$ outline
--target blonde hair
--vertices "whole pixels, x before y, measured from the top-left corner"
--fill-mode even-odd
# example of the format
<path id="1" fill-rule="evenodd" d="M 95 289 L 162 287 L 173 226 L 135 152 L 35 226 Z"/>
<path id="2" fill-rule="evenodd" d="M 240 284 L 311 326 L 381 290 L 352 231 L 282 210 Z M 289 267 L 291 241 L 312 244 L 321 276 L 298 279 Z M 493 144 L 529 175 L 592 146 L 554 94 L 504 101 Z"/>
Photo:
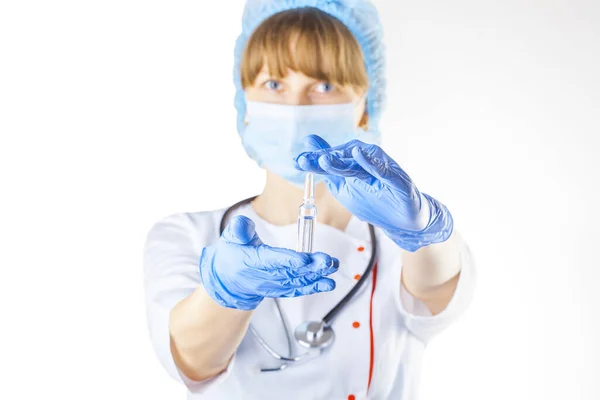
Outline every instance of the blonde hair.
<path id="1" fill-rule="evenodd" d="M 316 8 L 310 7 L 303 7 L 283 11 L 273 15 L 263 21 L 251 35 L 244 50 L 241 63 L 241 81 L 243 89 L 252 86 L 265 64 L 274 79 L 283 79 L 287 74 L 288 68 L 312 78 L 343 86 L 348 85 L 361 95 L 367 92 L 369 84 L 363 53 L 357 40 L 347 27 L 336 18 Z M 366 111 L 360 126 L 367 124 Z M 293 54 L 291 44 L 295 44 Z"/>

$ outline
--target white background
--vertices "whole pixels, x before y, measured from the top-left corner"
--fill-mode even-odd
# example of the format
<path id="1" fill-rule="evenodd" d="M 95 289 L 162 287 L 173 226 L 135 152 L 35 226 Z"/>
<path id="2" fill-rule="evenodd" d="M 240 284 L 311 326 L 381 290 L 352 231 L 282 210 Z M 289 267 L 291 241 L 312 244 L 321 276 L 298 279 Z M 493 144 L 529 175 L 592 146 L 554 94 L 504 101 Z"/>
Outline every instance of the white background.
<path id="1" fill-rule="evenodd" d="M 166 375 L 153 355 L 145 326 L 141 256 L 146 233 L 156 220 L 171 213 L 221 208 L 261 190 L 264 175 L 244 153 L 235 129 L 232 76 L 233 45 L 239 30 L 243 1 L 103 1 L 7 1 L 0 3 L 0 399 L 167 399 L 184 398 L 184 391 Z M 479 265 L 479 287 L 474 304 L 465 316 L 430 345 L 423 365 L 423 399 L 600 399 L 598 254 L 599 224 L 600 4 L 595 0 L 377 1 L 385 24 L 389 61 L 389 100 L 384 125 L 384 148 L 403 166 L 421 188 L 449 206 Z"/>

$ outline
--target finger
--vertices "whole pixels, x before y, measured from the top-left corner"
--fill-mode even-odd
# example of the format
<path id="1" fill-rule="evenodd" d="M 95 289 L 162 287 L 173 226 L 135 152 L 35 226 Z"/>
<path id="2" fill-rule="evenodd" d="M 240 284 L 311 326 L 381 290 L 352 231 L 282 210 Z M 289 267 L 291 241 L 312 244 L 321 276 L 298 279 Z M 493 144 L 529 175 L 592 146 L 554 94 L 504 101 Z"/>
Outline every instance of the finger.
<path id="1" fill-rule="evenodd" d="M 314 260 L 309 266 L 313 267 L 305 273 L 300 275 L 288 268 L 280 268 L 262 272 L 266 274 L 265 279 L 262 286 L 266 287 L 261 292 L 272 290 L 300 288 L 310 286 L 314 283 L 320 281 L 323 277 L 336 272 L 339 267 L 339 260 L 322 253 L 316 254 L 320 260 Z M 323 265 L 329 261 L 329 265 Z"/>
<path id="2" fill-rule="evenodd" d="M 319 155 L 324 154 L 329 154 L 334 155 L 340 158 L 351 158 L 351 153 L 353 148 L 358 147 L 362 147 L 367 146 L 367 144 L 357 139 L 353 139 L 345 143 L 330 148 L 318 150 L 312 153 L 318 153 Z"/>
<path id="3" fill-rule="evenodd" d="M 332 154 L 322 154 L 318 159 L 319 163 L 325 162 L 329 164 L 333 167 L 340 170 L 351 169 L 354 167 L 360 167 L 353 158 L 343 158 L 335 156 Z"/>
<path id="4" fill-rule="evenodd" d="M 255 230 L 255 223 L 250 218 L 239 215 L 233 217 L 223 232 L 221 236 L 222 239 L 230 243 L 245 245 L 251 244 L 252 245 L 263 244 Z"/>
<path id="5" fill-rule="evenodd" d="M 293 277 L 288 278 L 278 282 L 282 287 L 297 288 L 303 287 L 311 285 L 316 282 L 324 276 L 320 274 L 311 273 L 306 275 Z"/>
<path id="6" fill-rule="evenodd" d="M 309 153 L 304 153 L 298 156 L 295 160 L 295 168 L 302 171 L 307 172 L 311 172 L 319 174 L 327 174 L 323 170 L 318 163 L 318 158 L 305 156 L 303 154 L 307 154 Z"/>
<path id="7" fill-rule="evenodd" d="M 366 171 L 353 159 L 340 159 L 330 155 L 322 155 L 318 160 L 320 168 L 330 175 L 338 176 L 348 178 L 357 178 L 369 183 L 373 181 L 373 176 Z"/>
<path id="8" fill-rule="evenodd" d="M 391 159 L 382 149 L 377 146 L 372 146 L 375 148 L 355 148 L 353 151 L 353 157 L 360 166 L 382 182 L 389 185 L 396 186 L 401 182 L 407 184 L 411 184 L 412 182 L 406 173 L 400 168 L 398 164 Z"/>
<path id="9" fill-rule="evenodd" d="M 305 271 L 298 271 L 303 272 L 308 275 L 321 276 L 326 276 L 334 273 L 338 271 L 339 267 L 339 261 L 337 258 L 329 256 L 328 254 L 320 252 L 310 254 L 312 262 L 306 266 Z M 314 277 L 313 280 L 317 280 Z"/>
<path id="10" fill-rule="evenodd" d="M 344 188 L 346 184 L 346 182 L 345 178 L 337 176 L 329 175 L 325 178 L 325 183 L 328 189 L 332 195 L 337 196 Z"/>
<path id="11" fill-rule="evenodd" d="M 337 272 L 338 269 L 333 270 L 333 269 L 329 271 L 323 271 L 319 273 L 310 273 L 304 276 L 307 280 L 307 284 L 316 282 L 317 281 L 336 272 Z"/>
<path id="12" fill-rule="evenodd" d="M 301 287 L 287 289 L 287 290 L 278 291 L 278 293 L 271 293 L 276 295 L 274 296 L 268 295 L 264 297 L 296 297 L 331 291 L 335 289 L 336 285 L 335 281 L 329 278 L 323 278 L 309 285 Z"/>
<path id="13" fill-rule="evenodd" d="M 365 149 L 357 148 L 352 149 L 352 156 L 356 161 L 360 165 L 366 170 L 370 172 L 378 178 L 383 180 L 386 179 L 385 172 L 385 164 L 379 154 L 378 155 L 374 149 L 369 149 L 369 152 Z"/>
<path id="14" fill-rule="evenodd" d="M 316 151 L 324 149 L 331 148 L 331 147 L 328 142 L 319 136 L 314 134 L 310 134 L 305 137 L 304 141 L 305 147 L 311 151 Z"/>
<path id="15" fill-rule="evenodd" d="M 310 134 L 305 137 L 303 141 L 303 144 L 306 151 L 300 154 L 309 153 L 313 151 L 318 151 L 332 147 L 324 139 L 319 136 L 314 134 Z M 308 161 L 305 157 L 301 157 L 299 156 L 295 158 L 295 168 L 304 171 L 310 171 L 310 166 Z M 302 158 L 302 164 L 299 164 L 298 159 Z M 311 172 L 316 172 L 315 170 Z"/>
<path id="16" fill-rule="evenodd" d="M 311 254 L 313 260 L 313 264 L 317 264 L 317 268 L 316 268 L 315 272 L 320 273 L 324 275 L 328 275 L 335 272 L 339 269 L 339 259 L 331 256 L 325 253 L 320 252 L 316 252 Z"/>
<path id="17" fill-rule="evenodd" d="M 344 158 L 342 153 L 335 153 L 312 152 L 310 153 L 303 153 L 299 155 L 296 159 L 296 164 L 298 167 L 297 169 L 307 172 L 311 172 L 323 174 L 327 173 L 323 169 L 320 164 L 320 160 L 325 157 L 335 157 L 335 159 L 340 160 L 339 162 L 344 164 L 353 162 L 351 158 Z"/>
<path id="18" fill-rule="evenodd" d="M 338 158 L 352 158 L 352 148 L 357 147 L 365 146 L 366 144 L 358 140 L 352 140 L 341 145 L 333 147 L 325 148 L 318 150 L 300 153 L 295 160 L 302 170 L 314 172 L 319 172 L 318 161 L 319 157 L 325 154 L 336 156 Z"/>
<path id="19" fill-rule="evenodd" d="M 283 268 L 290 271 L 290 276 L 295 276 L 294 271 L 300 271 L 306 268 L 312 261 L 310 254 L 297 252 L 289 249 L 273 247 L 264 244 L 256 247 L 249 247 L 244 249 L 247 255 L 247 265 L 253 267 L 268 271 L 273 274 L 277 274 L 279 269 Z"/>
<path id="20" fill-rule="evenodd" d="M 316 274 L 323 276 L 336 272 L 339 268 L 339 260 L 324 253 L 300 253 L 307 255 L 310 259 L 309 263 L 296 267 L 289 267 L 282 264 L 281 268 L 288 269 L 290 274 L 295 277 Z"/>
<path id="21" fill-rule="evenodd" d="M 304 137 L 303 142 L 304 147 L 307 151 L 302 152 L 299 156 L 294 159 L 294 167 L 298 170 L 309 172 L 315 172 L 319 173 L 323 171 L 315 171 L 310 168 L 313 166 L 319 168 L 314 163 L 311 167 L 310 162 L 304 157 L 300 157 L 300 155 L 329 148 L 332 147 L 324 139 L 319 136 L 314 134 L 311 134 Z M 299 162 L 300 159 L 302 159 L 301 164 Z"/>

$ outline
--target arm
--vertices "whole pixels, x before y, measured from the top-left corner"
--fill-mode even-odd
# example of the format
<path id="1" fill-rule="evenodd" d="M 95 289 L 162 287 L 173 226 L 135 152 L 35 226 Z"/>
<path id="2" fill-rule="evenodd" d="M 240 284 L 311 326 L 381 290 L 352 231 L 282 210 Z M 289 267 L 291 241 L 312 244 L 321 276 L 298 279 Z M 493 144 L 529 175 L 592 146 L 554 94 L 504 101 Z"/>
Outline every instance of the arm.
<path id="1" fill-rule="evenodd" d="M 253 312 L 222 307 L 214 302 L 200 285 L 194 292 L 176 305 L 170 313 L 169 329 L 171 341 L 171 350 L 175 364 L 184 375 L 195 381 L 202 381 L 213 377 L 225 370 L 246 332 Z"/>
<path id="2" fill-rule="evenodd" d="M 326 182 L 332 194 L 349 210 L 360 219 L 381 228 L 401 249 L 402 267 L 401 281 L 409 293 L 424 303 L 434 315 L 442 312 L 450 302 L 457 287 L 461 269 L 460 236 L 453 231 L 453 219 L 446 207 L 434 198 L 419 191 L 406 172 L 378 146 L 354 140 L 333 148 L 319 136 L 309 135 L 305 144 L 313 151 L 301 153 L 296 159 L 298 169 L 326 175 Z"/>
<path id="3" fill-rule="evenodd" d="M 401 283 L 411 295 L 424 303 L 434 316 L 444 310 L 452 298 L 457 286 L 462 265 L 460 260 L 459 245 L 460 238 L 454 231 L 447 241 L 422 247 L 414 252 L 403 251 L 401 256 L 402 260 L 402 272 Z"/>
<path id="4" fill-rule="evenodd" d="M 322 253 L 299 253 L 286 249 L 274 248 L 263 244 L 255 230 L 254 222 L 244 216 L 234 216 L 218 241 L 202 249 L 198 263 L 201 284 L 173 307 L 169 315 L 169 343 L 173 361 L 183 375 L 194 381 L 203 381 L 216 376 L 226 369 L 248 328 L 253 311 L 265 297 L 294 297 L 333 290 L 336 282 L 324 277 L 337 271 L 340 261 Z"/>
<path id="5" fill-rule="evenodd" d="M 333 290 L 336 282 L 324 276 L 334 273 L 339 268 L 339 261 L 323 253 L 303 254 L 262 244 L 254 229 L 254 223 L 246 217 L 234 216 L 219 239 L 208 244 L 215 228 L 212 213 L 203 213 L 193 218 L 191 214 L 183 213 L 170 216 L 156 223 L 148 234 L 144 249 L 144 281 L 147 321 L 152 346 L 161 364 L 173 379 L 186 385 L 190 393 L 200 393 L 226 379 L 228 375 L 226 370 L 247 329 L 252 312 L 265 297 L 292 297 Z M 218 375 L 224 379 L 209 379 Z M 198 227 L 204 227 L 199 233 Z"/>

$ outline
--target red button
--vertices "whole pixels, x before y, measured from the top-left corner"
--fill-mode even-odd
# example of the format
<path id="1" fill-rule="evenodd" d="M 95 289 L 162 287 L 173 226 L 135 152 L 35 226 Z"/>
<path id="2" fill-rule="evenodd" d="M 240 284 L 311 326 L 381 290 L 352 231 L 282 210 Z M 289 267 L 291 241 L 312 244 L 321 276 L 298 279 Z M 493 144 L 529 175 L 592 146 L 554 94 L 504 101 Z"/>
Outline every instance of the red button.
<path id="1" fill-rule="evenodd" d="M 355 396 L 351 394 L 351 395 L 348 396 L 348 400 L 355 400 L 356 398 Z"/>
<path id="2" fill-rule="evenodd" d="M 359 246 L 357 249 L 357 251 L 361 252 L 365 250 L 366 249 L 362 246 Z"/>
<path id="3" fill-rule="evenodd" d="M 356 321 L 355 322 L 354 321 L 352 325 L 354 328 L 358 328 L 360 327 L 360 323 Z"/>
<path id="4" fill-rule="evenodd" d="M 355 280 L 360 280 L 361 276 L 360 274 L 356 274 L 354 277 Z"/>

